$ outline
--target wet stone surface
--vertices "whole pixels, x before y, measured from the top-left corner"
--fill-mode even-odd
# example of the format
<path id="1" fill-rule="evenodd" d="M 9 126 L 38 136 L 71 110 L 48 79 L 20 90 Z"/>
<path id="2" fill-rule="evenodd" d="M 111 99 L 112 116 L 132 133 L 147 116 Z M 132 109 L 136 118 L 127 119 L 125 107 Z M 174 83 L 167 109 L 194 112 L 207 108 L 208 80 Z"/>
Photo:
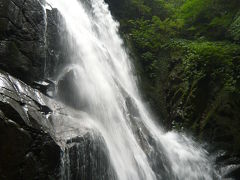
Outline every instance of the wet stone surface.
<path id="1" fill-rule="evenodd" d="M 105 147 L 105 143 L 95 131 L 84 124 L 88 119 L 87 115 L 80 111 L 76 111 L 44 95 L 39 91 L 14 78 L 6 73 L 0 71 L 0 163 L 0 179 L 6 180 L 39 179 L 45 180 L 50 179 L 59 179 L 70 174 L 71 179 L 76 179 L 83 178 L 95 180 L 99 179 L 103 180 L 114 179 L 114 174 L 107 156 L 108 152 Z M 83 123 L 80 129 L 76 127 L 79 123 Z"/>

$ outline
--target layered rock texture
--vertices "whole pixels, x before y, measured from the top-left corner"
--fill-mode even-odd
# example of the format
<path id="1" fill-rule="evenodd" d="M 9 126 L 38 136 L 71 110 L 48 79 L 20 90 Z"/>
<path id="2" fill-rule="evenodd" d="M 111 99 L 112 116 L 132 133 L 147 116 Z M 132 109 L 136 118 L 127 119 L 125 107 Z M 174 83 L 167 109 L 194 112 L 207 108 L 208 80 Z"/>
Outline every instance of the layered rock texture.
<path id="1" fill-rule="evenodd" d="M 5 71 L 10 73 L 14 76 L 28 83 L 39 80 L 43 78 L 54 74 L 56 67 L 60 60 L 62 60 L 64 56 L 61 52 L 60 33 L 60 23 L 57 10 L 45 10 L 43 6 L 43 2 L 36 0 L 0 0 L 0 58 L 1 56 L 0 68 Z"/>
<path id="2" fill-rule="evenodd" d="M 32 81 L 37 79 L 43 76 L 44 64 L 46 52 L 45 51 L 45 25 L 44 18 L 45 14 L 41 4 L 36 0 L 32 1 L 32 0 L 25 1 L 21 0 L 15 0 L 11 1 L 1 0 L 0 3 L 0 35 L 1 41 L 0 45 L 1 63 L 1 69 L 11 73 L 15 76 L 25 81 Z"/>
<path id="3" fill-rule="evenodd" d="M 51 26 L 57 18 L 50 20 L 46 18 L 46 13 L 41 3 L 36 0 L 0 0 L 0 69 L 4 71 L 0 71 L 0 165 L 0 179 L 55 179 L 59 176 L 60 154 L 60 148 L 54 140 L 52 127 L 48 118 L 51 115 L 52 111 L 42 100 L 43 95 L 38 91 L 34 89 L 22 82 L 4 72 L 8 72 L 12 75 L 22 80 L 30 85 L 34 86 L 34 82 L 44 78 L 44 73 L 47 67 L 46 60 L 48 55 L 47 40 L 47 21 L 49 21 L 49 26 Z M 50 28 L 51 32 L 52 35 L 53 29 Z M 53 16 L 53 10 L 50 14 Z"/>
<path id="4" fill-rule="evenodd" d="M 52 137 L 54 137 L 54 127 L 49 118 L 53 112 L 49 107 L 49 99 L 43 95 L 38 91 L 33 89 L 9 75 L 5 73 L 0 73 L 0 141 L 0 179 L 44 179 L 57 178 L 60 164 L 60 148 L 56 143 Z"/>
<path id="5" fill-rule="evenodd" d="M 76 122 L 82 123 L 87 117 L 83 112 L 75 111 L 52 99 L 44 95 L 39 91 L 33 88 L 4 72 L 0 72 L 0 163 L 0 179 L 6 180 L 39 179 L 43 180 L 68 178 L 71 179 L 93 179 L 100 180 L 112 179 L 109 175 L 108 171 L 113 171 L 109 165 L 109 160 L 106 155 L 107 151 L 101 138 L 97 133 L 88 128 L 83 125 L 81 129 L 75 129 Z"/>
<path id="6" fill-rule="evenodd" d="M 35 0 L 0 0 L 0 101 L 0 179 L 58 179 L 60 176 L 60 162 L 61 150 L 56 136 L 55 127 L 51 121 L 53 114 L 53 110 L 50 106 L 58 107 L 57 102 L 53 103 L 51 99 L 47 97 L 34 88 L 40 89 L 45 94 L 49 89 L 54 90 L 54 83 L 45 79 L 50 77 L 55 72 L 55 68 L 59 62 L 60 47 L 58 46 L 60 33 L 58 32 L 59 20 L 57 10 L 45 10 L 41 1 Z"/>
<path id="7" fill-rule="evenodd" d="M 57 71 L 62 69 L 67 61 L 70 50 L 64 47 L 67 37 L 62 35 L 65 30 L 62 24 L 62 18 L 56 9 L 44 8 L 45 2 L 40 0 L 0 0 L 0 180 L 37 180 L 60 179 L 68 178 L 71 179 L 113 179 L 113 177 L 109 177 L 108 172 L 112 170 L 109 165 L 109 160 L 106 155 L 107 152 L 100 137 L 93 131 L 83 126 L 83 129 L 76 129 L 75 124 L 78 120 L 86 118 L 83 112 L 74 110 L 51 98 L 54 97 L 59 98 L 68 105 L 76 108 L 74 104 L 71 104 L 68 98 L 72 87 L 69 81 L 68 74 L 59 81 L 58 95 L 55 95 L 56 91 L 55 84 L 52 79 L 56 79 Z"/>

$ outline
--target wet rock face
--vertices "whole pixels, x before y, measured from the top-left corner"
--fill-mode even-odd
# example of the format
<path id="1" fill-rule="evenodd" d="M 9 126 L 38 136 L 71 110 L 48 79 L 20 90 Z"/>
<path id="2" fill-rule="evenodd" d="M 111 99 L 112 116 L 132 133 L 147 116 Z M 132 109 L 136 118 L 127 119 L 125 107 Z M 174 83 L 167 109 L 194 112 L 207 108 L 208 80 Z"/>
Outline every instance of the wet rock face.
<path id="1" fill-rule="evenodd" d="M 43 7 L 44 0 L 0 0 L 0 69 L 10 73 L 14 76 L 30 84 L 34 81 L 42 80 L 44 78 L 53 76 L 56 72 L 57 66 L 63 62 L 66 57 L 63 50 L 62 41 L 60 30 L 61 29 L 60 16 L 56 9 L 48 10 L 45 11 Z"/>
<path id="2" fill-rule="evenodd" d="M 44 102 L 50 100 L 39 97 L 44 97 L 41 93 L 5 73 L 0 72 L 0 179 L 14 180 L 19 179 L 58 179 L 59 175 L 60 157 L 60 148 L 55 139 L 53 127 L 48 118 L 52 112 L 51 108 Z M 59 47 L 55 46 L 54 53 L 52 46 L 46 45 L 57 44 L 58 36 L 57 30 L 59 22 L 58 21 L 57 11 L 55 10 L 45 12 L 42 5 L 43 1 L 37 0 L 0 0 L 0 69 L 5 71 L 29 84 L 35 86 L 34 82 L 44 78 L 47 70 L 52 72 L 55 65 L 52 61 L 56 62 L 57 50 Z M 49 34 L 51 38 L 47 39 Z"/>
<path id="3" fill-rule="evenodd" d="M 76 124 L 82 116 L 72 110 L 68 109 L 62 104 L 50 98 L 54 96 L 55 88 L 55 82 L 47 79 L 50 79 L 57 75 L 57 70 L 61 70 L 68 60 L 68 56 L 71 50 L 64 46 L 67 40 L 67 36 L 62 36 L 64 33 L 64 22 L 56 9 L 48 10 L 45 11 L 42 5 L 45 0 L 0 0 L 0 180 L 29 180 L 34 179 L 38 180 L 59 179 L 67 172 L 62 165 L 62 155 L 71 157 L 70 171 L 72 179 L 84 178 L 91 179 L 114 180 L 113 175 L 107 155 L 103 144 L 90 136 L 84 131 L 74 133 Z M 69 94 L 69 90 L 63 86 L 69 86 L 71 74 L 69 74 L 61 80 L 60 91 L 63 94 Z M 62 151 L 66 145 L 69 153 L 65 154 Z M 67 104 L 67 99 L 65 95 L 61 100 Z M 77 104 L 69 105 L 76 108 Z M 78 134 L 82 134 L 81 139 Z"/>
<path id="4" fill-rule="evenodd" d="M 228 154 L 227 152 L 221 151 L 217 154 L 216 160 L 218 167 L 219 165 L 218 170 L 219 168 L 221 175 L 222 173 L 223 178 L 230 179 L 238 180 L 240 176 L 240 157 L 235 155 Z"/>
<path id="5" fill-rule="evenodd" d="M 38 179 L 42 180 L 55 179 L 60 179 L 64 177 L 75 180 L 81 179 L 96 180 L 115 180 L 115 173 L 112 168 L 108 156 L 108 152 L 104 141 L 98 133 L 86 126 L 89 118 L 87 114 L 78 110 L 76 111 L 44 95 L 39 91 L 29 86 L 6 73 L 0 71 L 0 163 L 0 179 L 7 180 Z M 75 128 L 77 126 L 82 128 Z"/>
<path id="6" fill-rule="evenodd" d="M 38 0 L 0 0 L 0 60 L 0 68 L 6 71 L 19 78 L 28 82 L 32 80 L 43 76 L 43 71 L 45 56 L 44 42 L 45 22 L 45 15 L 42 6 Z"/>
<path id="7" fill-rule="evenodd" d="M 0 138 L 1 143 L 0 152 L 1 157 L 0 159 L 1 163 L 0 168 L 1 173 L 0 178 L 9 180 L 22 179 L 47 179 L 54 178 L 54 179 L 58 176 L 57 167 L 59 163 L 59 147 L 55 143 L 50 136 L 45 133 L 38 130 L 21 126 L 10 119 L 5 118 L 0 118 L 0 129 L 1 133 Z"/>
<path id="8" fill-rule="evenodd" d="M 67 146 L 64 157 L 65 162 L 64 171 L 63 169 L 65 179 L 77 180 L 81 179 L 92 180 L 113 180 L 117 179 L 116 173 L 110 165 L 110 162 L 108 154 L 109 153 L 103 140 L 99 134 L 92 132 L 90 132 L 83 135 L 84 136 L 79 136 L 67 141 Z"/>
<path id="9" fill-rule="evenodd" d="M 51 78 L 57 75 L 58 75 L 58 71 L 62 69 L 69 60 L 69 54 L 73 53 L 69 51 L 72 51 L 66 46 L 68 40 L 67 39 L 64 19 L 63 18 L 60 14 L 57 9 L 54 9 L 50 10 L 46 10 L 46 32 L 45 36 L 46 42 L 45 41 L 46 51 L 46 56 L 45 73 L 44 71 L 45 77 L 49 77 Z"/>
<path id="10" fill-rule="evenodd" d="M 76 74 L 73 70 L 71 70 L 62 77 L 59 81 L 57 85 L 57 95 L 59 99 L 67 105 L 71 107 L 76 109 L 83 110 L 85 106 L 83 102 L 82 104 L 81 98 L 82 99 L 79 93 L 78 83 L 77 85 L 75 80 L 77 75 Z"/>
<path id="11" fill-rule="evenodd" d="M 37 94 L 36 91 L 6 74 L 0 74 L 0 163 L 0 179 L 12 180 L 23 179 L 56 179 L 59 177 L 60 155 L 60 148 L 54 140 L 51 135 L 53 131 L 52 127 L 46 116 L 51 113 L 51 109 L 39 99 L 36 97 L 41 94 Z"/>

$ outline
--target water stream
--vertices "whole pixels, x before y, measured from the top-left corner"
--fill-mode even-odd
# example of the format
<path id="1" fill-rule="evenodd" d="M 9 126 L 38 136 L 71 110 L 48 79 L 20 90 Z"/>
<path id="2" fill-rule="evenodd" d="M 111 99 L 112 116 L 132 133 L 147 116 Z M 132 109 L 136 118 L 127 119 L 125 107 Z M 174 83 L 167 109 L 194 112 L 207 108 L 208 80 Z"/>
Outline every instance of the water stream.
<path id="1" fill-rule="evenodd" d="M 66 46 L 71 52 L 68 63 L 61 71 L 58 78 L 59 81 L 70 72 L 74 78 L 70 80 L 74 85 L 75 91 L 74 100 L 79 110 L 86 114 L 87 120 L 80 119 L 73 125 L 77 129 L 81 129 L 84 124 L 95 133 L 89 135 L 95 143 L 84 141 L 83 145 L 78 145 L 76 153 L 74 154 L 76 162 L 86 160 L 83 150 L 87 144 L 88 148 L 86 151 L 95 151 L 95 147 L 105 146 L 102 151 L 106 154 L 96 159 L 89 156 L 88 158 L 96 169 L 90 167 L 92 173 L 97 172 L 98 168 L 102 168 L 104 159 L 108 163 L 111 168 L 108 168 L 107 175 L 96 177 L 94 179 L 102 179 L 133 180 L 203 180 L 214 179 L 214 171 L 206 151 L 187 137 L 174 132 L 166 132 L 156 124 L 154 119 L 144 104 L 139 93 L 133 67 L 124 47 L 123 42 L 118 33 L 118 23 L 113 19 L 106 3 L 102 0 L 46 0 L 51 6 L 58 9 L 63 17 L 66 30 L 67 43 Z M 79 164 L 75 162 L 74 171 L 80 171 L 73 176 L 69 169 L 71 162 L 67 147 L 65 153 L 63 160 L 64 167 L 62 179 L 68 180 L 73 179 L 85 179 L 89 180 L 87 175 L 83 175 L 85 168 L 78 168 Z M 95 164 L 94 160 L 99 162 Z"/>

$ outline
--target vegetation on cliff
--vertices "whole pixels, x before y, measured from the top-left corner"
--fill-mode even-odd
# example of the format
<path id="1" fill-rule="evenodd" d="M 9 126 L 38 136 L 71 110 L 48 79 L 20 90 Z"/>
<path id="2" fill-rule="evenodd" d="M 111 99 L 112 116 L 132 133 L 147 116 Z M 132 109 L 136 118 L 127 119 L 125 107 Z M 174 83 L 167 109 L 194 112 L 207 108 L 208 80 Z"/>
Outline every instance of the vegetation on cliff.
<path id="1" fill-rule="evenodd" d="M 170 128 L 189 130 L 198 137 L 213 143 L 218 147 L 234 152 L 240 151 L 240 68 L 240 0 L 234 0 L 229 1 L 223 0 L 125 0 L 120 2 L 112 0 L 109 2 L 114 14 L 121 23 L 121 32 L 131 43 L 136 56 L 138 66 L 137 71 L 141 78 L 141 86 L 154 110 L 165 119 L 164 124 Z"/>

